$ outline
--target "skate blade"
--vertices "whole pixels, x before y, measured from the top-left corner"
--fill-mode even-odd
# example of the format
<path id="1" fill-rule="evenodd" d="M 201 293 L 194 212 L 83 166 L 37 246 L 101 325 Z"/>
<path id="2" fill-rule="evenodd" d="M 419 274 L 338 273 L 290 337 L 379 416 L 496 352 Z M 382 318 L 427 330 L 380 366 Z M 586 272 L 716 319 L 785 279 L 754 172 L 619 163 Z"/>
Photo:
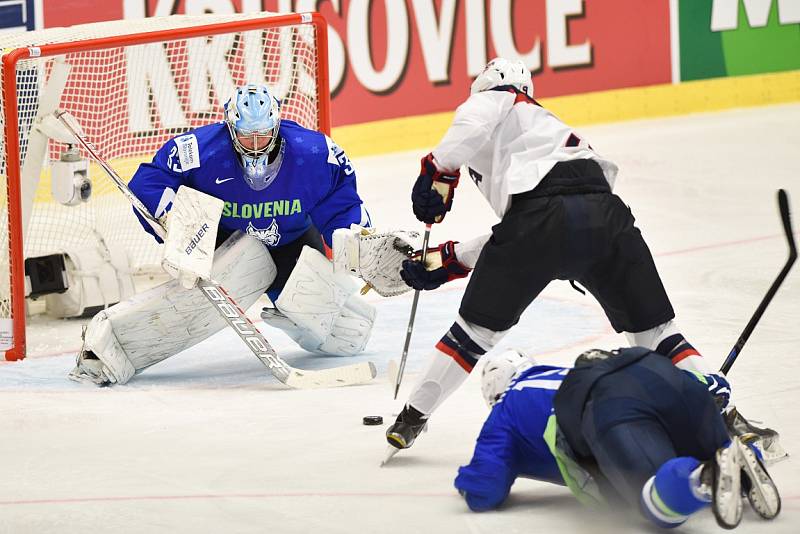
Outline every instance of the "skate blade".
<path id="1" fill-rule="evenodd" d="M 74 382 L 85 384 L 90 384 L 102 388 L 109 387 L 113 384 L 108 379 L 89 374 L 76 368 L 71 371 L 67 376 L 68 379 Z"/>
<path id="2" fill-rule="evenodd" d="M 781 507 L 781 499 L 776 486 L 755 453 L 748 445 L 740 443 L 740 451 L 744 474 L 750 482 L 750 488 L 747 494 L 748 501 L 755 512 L 764 519 L 770 520 L 775 518 L 780 513 Z"/>
<path id="3" fill-rule="evenodd" d="M 380 467 L 384 466 L 401 450 L 389 444 L 384 458 L 381 462 Z"/>
<path id="4" fill-rule="evenodd" d="M 789 455 L 784 449 L 778 440 L 773 439 L 766 443 L 762 446 L 761 450 L 764 461 L 766 465 L 772 465 L 781 461 L 788 459 Z"/>
<path id="5" fill-rule="evenodd" d="M 746 434 L 740 437 L 743 444 L 750 444 L 757 448 L 761 455 L 763 461 L 765 465 L 770 466 L 783 460 L 788 459 L 789 455 L 782 446 L 778 437 L 775 437 L 766 439 L 752 433 Z"/>
<path id="6" fill-rule="evenodd" d="M 740 523 L 742 516 L 741 481 L 741 469 L 738 437 L 734 437 L 733 442 L 728 447 L 718 450 L 715 456 L 715 462 L 714 477 L 712 489 L 712 510 L 718 525 L 723 528 L 728 529 L 736 528 Z"/>

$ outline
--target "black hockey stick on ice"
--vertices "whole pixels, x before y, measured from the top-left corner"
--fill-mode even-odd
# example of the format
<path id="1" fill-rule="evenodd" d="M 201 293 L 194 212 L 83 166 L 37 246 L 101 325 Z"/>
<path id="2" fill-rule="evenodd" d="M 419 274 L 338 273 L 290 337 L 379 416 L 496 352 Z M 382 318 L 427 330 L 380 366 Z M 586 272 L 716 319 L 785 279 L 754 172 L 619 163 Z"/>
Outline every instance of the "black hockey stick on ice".
<path id="1" fill-rule="evenodd" d="M 222 286 L 210 279 L 201 278 L 197 285 L 203 294 L 254 354 L 278 380 L 290 387 L 299 389 L 340 386 L 358 384 L 371 380 L 377 375 L 373 362 L 368 362 L 321 370 L 299 370 L 288 365 L 278 354 Z M 53 114 L 70 132 L 77 141 L 102 168 L 138 212 L 156 228 L 165 230 L 163 221 L 154 217 L 128 187 L 97 149 L 85 136 L 76 119 L 68 112 L 57 110 Z"/>
<path id="2" fill-rule="evenodd" d="M 778 201 L 780 213 L 789 248 L 789 256 L 784 266 L 770 287 L 732 349 L 719 370 L 727 374 L 768 306 L 794 264 L 798 256 L 791 223 L 788 195 L 785 190 L 781 189 L 778 192 Z"/>
<path id="3" fill-rule="evenodd" d="M 416 313 L 419 298 L 420 294 L 420 290 L 415 290 L 404 345 L 403 351 L 398 371 L 395 378 L 394 399 L 396 400 L 402 380 L 408 354 Z M 424 264 L 426 258 L 431 228 L 431 224 L 426 224 L 423 241 L 421 257 L 420 261 Z"/>

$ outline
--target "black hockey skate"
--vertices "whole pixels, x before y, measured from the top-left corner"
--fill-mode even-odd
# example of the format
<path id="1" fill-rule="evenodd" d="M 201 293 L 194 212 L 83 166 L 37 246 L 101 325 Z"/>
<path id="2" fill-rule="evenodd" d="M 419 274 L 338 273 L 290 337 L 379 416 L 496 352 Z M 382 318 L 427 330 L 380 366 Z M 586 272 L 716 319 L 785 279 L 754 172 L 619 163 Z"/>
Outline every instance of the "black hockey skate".
<path id="1" fill-rule="evenodd" d="M 426 426 L 428 417 L 409 405 L 406 405 L 398 416 L 394 424 L 389 427 L 386 432 L 386 437 L 389 444 L 397 449 L 405 449 L 411 447 L 417 437 Z"/>
<path id="2" fill-rule="evenodd" d="M 723 416 L 727 427 L 732 436 L 739 436 L 743 442 L 753 445 L 761 451 L 764 461 L 768 464 L 774 463 L 783 459 L 788 456 L 780 443 L 780 437 L 778 432 L 769 428 L 756 426 L 751 423 L 739 413 L 736 407 L 731 407 Z"/>
<path id="3" fill-rule="evenodd" d="M 409 405 L 406 405 L 398 416 L 394 424 L 389 427 L 386 432 L 386 438 L 389 445 L 385 457 L 381 463 L 382 466 L 386 465 L 397 452 L 410 447 L 422 431 L 426 429 L 428 417 Z"/>
<path id="4" fill-rule="evenodd" d="M 781 500 L 778 490 L 761 460 L 753 449 L 741 438 L 739 444 L 741 457 L 742 473 L 742 489 L 754 511 L 763 518 L 769 520 L 774 519 L 781 511 Z"/>

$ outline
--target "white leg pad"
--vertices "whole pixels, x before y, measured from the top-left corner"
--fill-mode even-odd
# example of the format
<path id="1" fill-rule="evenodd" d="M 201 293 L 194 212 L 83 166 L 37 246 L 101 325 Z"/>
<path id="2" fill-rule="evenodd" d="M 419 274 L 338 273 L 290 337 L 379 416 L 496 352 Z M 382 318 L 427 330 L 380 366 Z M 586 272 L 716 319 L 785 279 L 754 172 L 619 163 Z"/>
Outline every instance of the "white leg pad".
<path id="1" fill-rule="evenodd" d="M 102 311 L 94 317 L 87 328 L 84 350 L 93 352 L 104 365 L 103 372 L 112 382 L 124 384 L 135 374 L 204 340 L 225 327 L 226 322 L 198 289 L 184 289 L 175 279 Z M 269 286 L 276 276 L 276 267 L 266 248 L 258 240 L 237 232 L 216 251 L 211 276 L 223 286 L 243 309 L 250 307 Z M 78 362 L 78 370 L 81 366 L 81 355 Z"/>
<path id="2" fill-rule="evenodd" d="M 376 309 L 357 294 L 358 284 L 345 272 L 334 273 L 333 265 L 324 255 L 309 247 L 304 247 L 287 282 L 275 304 L 279 314 L 265 312 L 262 316 L 268 324 L 282 329 L 303 348 L 307 351 L 346 356 L 358 354 L 364 350 L 375 321 Z"/>

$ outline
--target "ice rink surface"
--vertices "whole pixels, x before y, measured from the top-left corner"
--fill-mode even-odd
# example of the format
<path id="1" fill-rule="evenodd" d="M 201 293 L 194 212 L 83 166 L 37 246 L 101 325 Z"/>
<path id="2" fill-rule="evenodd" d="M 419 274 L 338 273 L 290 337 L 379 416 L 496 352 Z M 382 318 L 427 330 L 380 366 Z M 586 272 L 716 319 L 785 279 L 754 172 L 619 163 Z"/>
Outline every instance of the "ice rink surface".
<path id="1" fill-rule="evenodd" d="M 365 356 L 348 360 L 305 355 L 280 333 L 266 328 L 265 334 L 295 367 L 321 368 L 366 358 L 376 362 L 380 374 L 372 385 L 316 391 L 289 391 L 276 382 L 231 332 L 224 332 L 136 377 L 126 386 L 100 389 L 67 381 L 74 353 L 0 364 L 0 533 L 287 532 L 444 532 L 501 534 L 540 532 L 656 532 L 633 514 L 584 510 L 566 489 L 523 479 L 516 482 L 507 503 L 498 512 L 471 514 L 452 486 L 458 465 L 467 463 L 487 409 L 479 393 L 479 371 L 431 417 L 430 430 L 385 468 L 378 467 L 385 449 L 384 427 L 361 426 L 362 415 L 382 415 L 388 425 L 397 413 L 435 343 L 453 321 L 464 283 L 422 294 L 406 378 L 398 401 L 393 401 L 386 375 L 387 362 L 400 356 L 412 295 L 388 299 L 371 296 L 380 316 Z M 800 227 L 800 105 L 785 105 L 579 129 L 599 152 L 620 164 L 616 191 L 630 206 L 652 250 L 685 335 L 715 367 L 721 363 L 787 257 L 774 195 L 779 186 L 790 190 L 796 228 Z M 771 468 L 784 500 L 782 516 L 767 524 L 747 510 L 739 531 L 747 533 L 800 533 L 800 272 L 791 272 L 730 374 L 736 402 L 743 414 L 779 430 L 791 458 Z M 561 282 L 551 284 L 501 345 L 523 347 L 544 363 L 569 364 L 584 348 L 621 346 L 625 340 L 610 329 L 597 303 Z M 360 188 L 377 227 L 420 228 L 410 212 L 409 191 L 424 151 L 355 159 Z M 486 233 L 496 217 L 467 179 L 456 193 L 453 212 L 432 232 L 432 243 Z M 719 531 L 710 511 L 694 516 L 678 531 L 692 533 Z"/>

